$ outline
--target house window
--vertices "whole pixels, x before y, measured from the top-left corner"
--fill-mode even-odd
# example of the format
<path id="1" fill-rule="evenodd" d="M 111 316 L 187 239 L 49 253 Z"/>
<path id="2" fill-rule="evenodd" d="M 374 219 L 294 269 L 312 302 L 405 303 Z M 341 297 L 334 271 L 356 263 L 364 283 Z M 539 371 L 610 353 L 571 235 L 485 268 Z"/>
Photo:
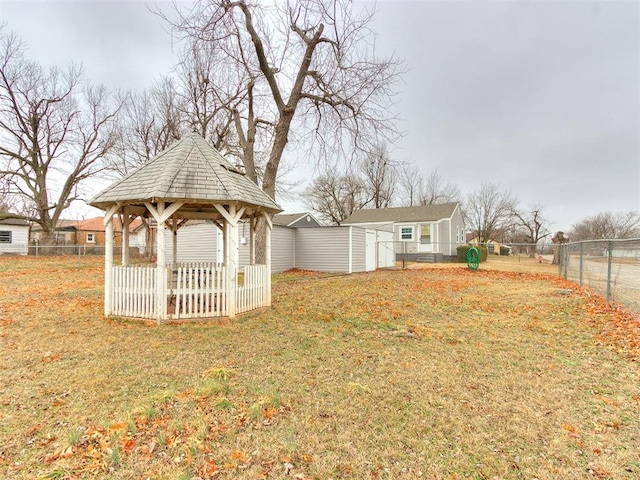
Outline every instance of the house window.
<path id="1" fill-rule="evenodd" d="M 423 244 L 430 244 L 431 242 L 431 227 L 430 223 L 425 225 L 421 225 L 420 228 L 420 243 Z"/>
<path id="2" fill-rule="evenodd" d="M 10 231 L 0 231 L 0 243 L 12 243 L 12 232 Z"/>
<path id="3" fill-rule="evenodd" d="M 401 227 L 400 230 L 400 239 L 405 241 L 409 241 L 413 240 L 413 227 L 409 226 L 410 227 Z"/>
<path id="4" fill-rule="evenodd" d="M 86 236 L 86 242 L 89 243 L 95 243 L 95 233 L 87 233 Z"/>

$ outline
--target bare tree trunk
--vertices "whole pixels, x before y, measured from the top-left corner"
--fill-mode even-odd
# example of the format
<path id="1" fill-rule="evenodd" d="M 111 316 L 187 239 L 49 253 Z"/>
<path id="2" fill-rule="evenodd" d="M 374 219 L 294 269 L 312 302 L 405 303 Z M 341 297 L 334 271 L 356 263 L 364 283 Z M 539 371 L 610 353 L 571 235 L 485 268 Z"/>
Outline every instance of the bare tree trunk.
<path id="1" fill-rule="evenodd" d="M 560 261 L 560 246 L 569 242 L 569 237 L 565 235 L 563 231 L 559 231 L 553 235 L 552 240 L 554 247 L 554 254 L 552 262 L 553 265 L 559 265 Z"/>

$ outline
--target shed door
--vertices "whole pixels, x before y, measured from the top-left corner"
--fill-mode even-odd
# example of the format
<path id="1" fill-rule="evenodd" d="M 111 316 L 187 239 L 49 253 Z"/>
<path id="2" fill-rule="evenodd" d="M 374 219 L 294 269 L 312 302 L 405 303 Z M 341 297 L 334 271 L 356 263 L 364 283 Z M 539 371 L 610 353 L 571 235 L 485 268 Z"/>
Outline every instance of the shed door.
<path id="1" fill-rule="evenodd" d="M 372 271 L 376 269 L 376 232 L 373 230 L 366 230 L 366 246 L 365 253 L 366 257 L 365 262 L 365 267 L 366 271 Z"/>
<path id="2" fill-rule="evenodd" d="M 393 232 L 379 231 L 377 233 L 377 244 L 378 268 L 384 268 L 393 267 L 395 264 L 395 255 L 393 237 Z"/>

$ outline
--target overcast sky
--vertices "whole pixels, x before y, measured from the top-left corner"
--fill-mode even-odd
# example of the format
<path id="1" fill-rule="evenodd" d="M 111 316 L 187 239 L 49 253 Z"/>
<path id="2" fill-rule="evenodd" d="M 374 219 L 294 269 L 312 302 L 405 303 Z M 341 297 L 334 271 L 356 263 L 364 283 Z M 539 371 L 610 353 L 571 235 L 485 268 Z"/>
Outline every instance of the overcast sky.
<path id="1" fill-rule="evenodd" d="M 640 210 L 640 2 L 534 1 L 401 1 L 379 1 L 376 23 L 377 45 L 383 55 L 393 52 L 406 61 L 407 73 L 396 101 L 403 137 L 391 151 L 395 160 L 413 160 L 426 175 L 436 168 L 444 179 L 457 184 L 464 194 L 475 189 L 483 182 L 492 182 L 513 193 L 524 207 L 543 206 L 554 230 L 568 230 L 573 223 L 598 212 Z M 143 1 L 107 1 L 37 2 L 0 0 L 0 20 L 23 37 L 30 57 L 46 65 L 66 66 L 71 62 L 82 63 L 89 80 L 115 88 L 130 89 L 143 88 L 172 68 L 176 51 L 162 21 L 148 11 Z M 288 211 L 304 209 L 301 205 L 284 203 Z"/>

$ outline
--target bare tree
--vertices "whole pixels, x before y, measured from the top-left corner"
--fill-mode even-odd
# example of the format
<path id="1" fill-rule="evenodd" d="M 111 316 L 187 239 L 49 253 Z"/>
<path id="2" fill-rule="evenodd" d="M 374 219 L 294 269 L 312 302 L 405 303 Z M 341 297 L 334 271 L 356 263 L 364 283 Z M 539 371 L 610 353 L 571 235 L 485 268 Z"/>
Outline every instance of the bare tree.
<path id="1" fill-rule="evenodd" d="M 392 202 L 394 192 L 396 185 L 396 181 L 395 170 L 397 166 L 390 159 L 386 148 L 379 146 L 374 152 L 367 155 L 360 161 L 358 166 L 365 186 L 365 190 L 370 199 L 364 203 L 369 205 L 373 208 L 388 208 Z"/>
<path id="2" fill-rule="evenodd" d="M 636 211 L 628 212 L 602 212 L 586 218 L 572 226 L 572 231 L 571 236 L 573 241 L 599 239 L 619 239 L 636 238 L 640 237 L 640 212 Z"/>
<path id="3" fill-rule="evenodd" d="M 119 135 L 116 147 L 116 153 L 110 168 L 117 174 L 121 176 L 125 175 L 168 147 L 172 142 L 182 137 L 187 127 L 187 121 L 184 112 L 185 108 L 181 106 L 175 80 L 170 77 L 164 77 L 143 92 L 130 92 L 125 99 L 124 107 L 118 120 L 119 130 Z"/>
<path id="4" fill-rule="evenodd" d="M 231 106 L 237 138 L 241 147 L 247 175 L 259 183 L 265 192 L 275 198 L 278 173 L 285 149 L 295 132 L 301 137 L 308 136 L 320 154 L 350 145 L 353 149 L 372 152 L 381 139 L 392 138 L 396 134 L 390 112 L 392 89 L 400 74 L 400 62 L 394 58 L 383 59 L 375 56 L 373 35 L 369 28 L 374 14 L 362 8 L 355 8 L 349 0 L 301 0 L 266 4 L 244 0 L 203 0 L 195 3 L 188 11 L 178 10 L 178 20 L 171 23 L 177 33 L 187 38 L 191 44 L 207 50 L 218 49 L 224 62 L 220 72 L 233 72 L 242 81 L 241 101 Z M 267 143 L 260 138 L 264 134 L 268 140 L 267 157 L 261 173 L 255 162 L 256 147 Z M 260 259 L 262 245 L 258 243 L 258 254 Z"/>
<path id="5" fill-rule="evenodd" d="M 318 213 L 323 220 L 334 225 L 338 225 L 355 211 L 364 207 L 368 201 L 368 196 L 363 180 L 356 175 L 352 174 L 336 175 L 332 172 L 327 171 L 315 179 L 309 187 L 304 191 L 304 202 L 307 207 Z"/>
<path id="6" fill-rule="evenodd" d="M 437 169 L 429 174 L 423 182 L 423 187 L 419 194 L 419 198 L 418 199 L 419 205 L 431 205 L 458 201 L 461 197 L 460 191 L 456 185 L 450 182 L 445 182 Z"/>
<path id="7" fill-rule="evenodd" d="M 408 163 L 399 167 L 398 172 L 398 184 L 402 197 L 401 203 L 405 206 L 415 206 L 419 205 L 419 201 L 420 195 L 424 188 L 424 179 L 418 168 L 413 163 Z"/>
<path id="8" fill-rule="evenodd" d="M 516 228 L 523 232 L 524 242 L 532 245 L 528 247 L 529 257 L 533 258 L 535 255 L 535 246 L 542 239 L 547 237 L 551 234 L 548 223 L 543 214 L 542 207 L 536 206 L 529 210 L 521 211 L 515 208 L 511 211 L 515 220 Z"/>
<path id="9" fill-rule="evenodd" d="M 11 212 L 15 212 L 15 201 L 12 197 L 10 193 L 10 188 L 8 184 L 0 178 L 0 215 L 4 214 L 6 215 Z"/>
<path id="10" fill-rule="evenodd" d="M 181 100 L 179 105 L 190 128 L 208 140 L 221 152 L 241 157 L 241 153 L 238 149 L 239 142 L 235 132 L 235 110 L 245 97 L 244 83 L 247 81 L 242 72 L 228 70 L 227 60 L 223 52 L 212 43 L 193 41 L 187 43 L 176 70 L 177 94 Z"/>
<path id="11" fill-rule="evenodd" d="M 497 185 L 489 183 L 482 183 L 478 189 L 468 194 L 463 211 L 466 225 L 476 236 L 480 244 L 484 244 L 490 241 L 495 240 L 497 235 L 506 228 L 510 226 L 512 215 L 513 207 L 517 202 L 511 193 L 505 191 L 501 191 Z"/>
<path id="12" fill-rule="evenodd" d="M 398 182 L 403 195 L 403 204 L 407 206 L 428 205 L 460 201 L 461 197 L 460 191 L 456 185 L 450 182 L 445 182 L 437 169 L 433 171 L 425 178 L 415 165 L 411 164 L 407 164 L 400 168 L 398 178 Z"/>
<path id="13" fill-rule="evenodd" d="M 396 180 L 395 171 L 398 166 L 389 157 L 386 148 L 379 146 L 375 153 L 367 155 L 357 162 L 345 173 L 340 173 L 338 166 L 327 166 L 323 174 L 316 178 L 312 183 L 303 193 L 303 201 L 307 207 L 315 211 L 328 223 L 339 224 L 356 210 L 364 208 L 386 208 L 390 206 L 396 186 Z"/>
<path id="14" fill-rule="evenodd" d="M 54 68 L 47 70 L 38 64 L 25 58 L 21 41 L 17 36 L 0 30 L 0 177 L 11 187 L 11 192 L 32 204 L 35 214 L 30 220 L 41 226 L 45 239 L 52 240 L 55 226 L 62 213 L 81 195 L 81 187 L 84 181 L 102 171 L 106 167 L 105 158 L 114 145 L 116 138 L 114 123 L 120 104 L 110 106 L 110 99 L 104 88 L 91 86 L 82 81 L 82 70 L 73 66 L 64 72 Z"/>

